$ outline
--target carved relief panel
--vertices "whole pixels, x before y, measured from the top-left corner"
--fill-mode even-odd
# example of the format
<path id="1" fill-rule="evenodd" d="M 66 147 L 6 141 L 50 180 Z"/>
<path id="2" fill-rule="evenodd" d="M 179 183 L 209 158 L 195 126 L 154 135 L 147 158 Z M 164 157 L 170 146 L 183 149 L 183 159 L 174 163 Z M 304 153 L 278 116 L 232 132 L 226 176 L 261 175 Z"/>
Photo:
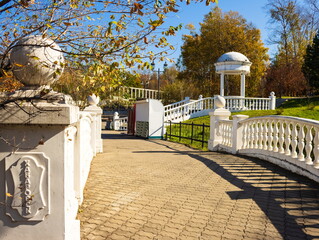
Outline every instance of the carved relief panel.
<path id="1" fill-rule="evenodd" d="M 44 221 L 45 216 L 49 214 L 49 171 L 49 159 L 42 153 L 14 153 L 5 159 L 5 167 L 6 175 L 5 173 L 6 209 L 6 214 L 14 221 Z"/>

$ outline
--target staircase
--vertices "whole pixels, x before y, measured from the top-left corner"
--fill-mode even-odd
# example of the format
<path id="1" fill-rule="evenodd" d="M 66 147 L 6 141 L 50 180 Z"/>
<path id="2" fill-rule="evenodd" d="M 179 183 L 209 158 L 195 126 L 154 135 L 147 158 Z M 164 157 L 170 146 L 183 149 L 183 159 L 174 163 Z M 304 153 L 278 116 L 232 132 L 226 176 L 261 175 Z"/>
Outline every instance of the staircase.
<path id="1" fill-rule="evenodd" d="M 194 100 L 186 99 L 180 102 L 164 106 L 164 121 L 178 122 L 187 120 L 192 118 L 204 116 L 208 115 L 210 111 L 211 111 L 215 108 L 214 103 L 214 97 L 203 98 L 200 96 L 198 100 Z M 225 96 L 226 104 L 225 108 L 232 112 L 235 112 L 247 110 L 271 110 L 275 109 L 274 105 L 275 97 L 271 96 L 268 98 L 246 98 L 238 96 Z"/>

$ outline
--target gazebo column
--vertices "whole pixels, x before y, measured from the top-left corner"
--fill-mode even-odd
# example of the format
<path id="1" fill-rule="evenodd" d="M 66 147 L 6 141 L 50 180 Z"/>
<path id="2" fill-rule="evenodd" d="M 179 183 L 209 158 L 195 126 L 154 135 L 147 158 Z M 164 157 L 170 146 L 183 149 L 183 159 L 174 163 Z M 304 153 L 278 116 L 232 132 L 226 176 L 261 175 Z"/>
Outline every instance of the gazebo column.
<path id="1" fill-rule="evenodd" d="M 220 78 L 220 96 L 224 96 L 224 73 L 221 73 Z"/>
<path id="2" fill-rule="evenodd" d="M 241 76 L 241 84 L 240 95 L 241 97 L 245 97 L 245 74 L 242 73 Z"/>

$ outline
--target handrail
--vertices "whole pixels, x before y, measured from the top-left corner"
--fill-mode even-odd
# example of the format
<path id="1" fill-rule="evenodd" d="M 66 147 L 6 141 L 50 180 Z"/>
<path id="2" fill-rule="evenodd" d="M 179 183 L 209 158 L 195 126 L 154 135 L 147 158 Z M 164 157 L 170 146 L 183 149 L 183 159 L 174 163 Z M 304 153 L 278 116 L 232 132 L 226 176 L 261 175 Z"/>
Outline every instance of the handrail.
<path id="1" fill-rule="evenodd" d="M 211 131 L 212 133 L 210 141 L 209 149 L 215 151 L 221 150 L 230 152 L 234 154 L 238 153 L 244 155 L 256 157 L 269 161 L 282 167 L 297 173 L 308 177 L 319 182 L 319 121 L 307 119 L 288 116 L 278 116 L 274 115 L 258 117 L 248 118 L 244 115 L 233 116 L 234 120 L 218 120 L 213 113 L 211 122 L 214 122 Z M 225 115 L 224 119 L 229 117 Z"/>
<path id="2" fill-rule="evenodd" d="M 163 92 L 161 91 L 150 89 L 141 88 L 131 87 L 122 86 L 120 89 L 121 93 L 122 96 L 126 94 L 129 94 L 129 98 L 137 99 L 138 98 L 144 98 L 157 99 L 161 98 L 161 96 Z"/>
<path id="3" fill-rule="evenodd" d="M 193 100 L 188 102 L 184 100 L 176 103 L 168 105 L 164 107 L 164 121 L 173 121 L 177 122 L 186 120 L 190 118 L 208 115 L 209 111 L 215 109 L 214 104 L 214 97 L 208 97 L 206 98 L 201 98 L 197 100 Z M 226 96 L 225 99 L 226 103 L 225 108 L 233 112 L 241 111 L 246 110 L 267 110 L 274 109 L 274 101 L 271 97 L 267 98 L 259 98 L 235 96 Z"/>

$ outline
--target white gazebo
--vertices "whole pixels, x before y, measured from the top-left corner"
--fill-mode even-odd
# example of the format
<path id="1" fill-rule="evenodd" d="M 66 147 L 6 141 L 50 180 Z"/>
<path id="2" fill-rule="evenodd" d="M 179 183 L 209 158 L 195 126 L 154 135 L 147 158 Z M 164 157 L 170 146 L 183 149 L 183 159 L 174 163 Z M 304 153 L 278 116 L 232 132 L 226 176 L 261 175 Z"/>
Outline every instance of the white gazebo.
<path id="1" fill-rule="evenodd" d="M 240 95 L 241 97 L 245 97 L 245 75 L 249 74 L 250 72 L 250 67 L 252 63 L 249 60 L 246 56 L 238 52 L 229 52 L 224 54 L 217 60 L 218 61 L 214 64 L 216 68 L 216 73 L 220 74 L 220 95 L 224 97 L 224 79 L 225 75 L 240 75 L 241 77 L 241 84 Z"/>

